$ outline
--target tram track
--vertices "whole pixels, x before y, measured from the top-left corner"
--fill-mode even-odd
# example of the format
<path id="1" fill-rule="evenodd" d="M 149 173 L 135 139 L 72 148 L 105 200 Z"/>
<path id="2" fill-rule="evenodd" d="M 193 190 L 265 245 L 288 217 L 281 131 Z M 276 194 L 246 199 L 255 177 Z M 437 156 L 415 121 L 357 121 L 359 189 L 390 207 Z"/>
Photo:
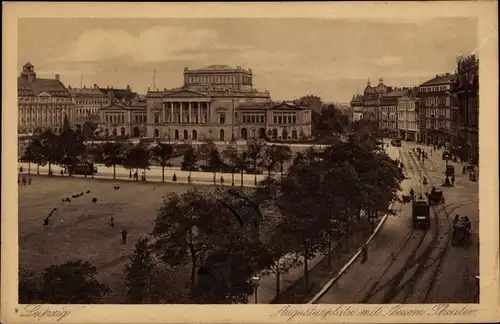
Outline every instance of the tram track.
<path id="1" fill-rule="evenodd" d="M 425 239 L 429 231 L 416 231 L 412 225 L 410 232 L 405 237 L 396 254 L 392 253 L 391 254 L 389 262 L 382 273 L 378 278 L 371 286 L 372 288 L 365 295 L 361 302 L 366 303 L 376 295 L 380 291 L 390 285 L 389 292 L 384 295 L 384 303 L 390 302 L 398 293 L 399 289 L 399 283 L 403 280 L 406 273 L 414 267 L 413 261 L 418 251 L 425 240 Z M 402 269 L 385 284 L 379 287 L 379 285 L 384 276 L 391 268 L 401 254 L 408 246 L 408 244 L 413 237 L 419 242 L 413 247 L 412 247 L 407 257 Z M 409 158 L 407 158 L 407 166 L 414 176 L 417 175 L 411 163 Z M 405 164 L 403 158 L 405 152 L 400 148 L 399 153 L 401 161 Z M 361 289 L 364 290 L 368 284 L 368 283 Z"/>

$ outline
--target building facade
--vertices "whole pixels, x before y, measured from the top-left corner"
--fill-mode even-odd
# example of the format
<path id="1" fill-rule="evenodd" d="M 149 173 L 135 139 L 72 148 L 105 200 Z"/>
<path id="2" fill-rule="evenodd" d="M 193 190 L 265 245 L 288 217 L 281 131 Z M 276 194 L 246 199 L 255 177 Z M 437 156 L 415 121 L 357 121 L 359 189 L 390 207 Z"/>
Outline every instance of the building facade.
<path id="1" fill-rule="evenodd" d="M 392 137 L 398 137 L 399 135 L 398 115 L 399 99 L 404 96 L 408 94 L 408 89 L 406 88 L 401 89 L 397 88 L 381 97 L 379 105 L 379 128 L 389 136 Z"/>
<path id="2" fill-rule="evenodd" d="M 420 140 L 419 120 L 418 111 L 418 102 L 417 98 L 418 92 L 418 88 L 412 88 L 407 91 L 404 95 L 399 98 L 398 103 L 398 125 L 399 137 L 403 139 L 403 140 L 419 142 Z"/>
<path id="3" fill-rule="evenodd" d="M 146 136 L 170 140 L 181 140 L 185 141 L 209 139 L 227 141 L 234 139 L 246 139 L 251 138 L 254 130 L 257 137 L 270 133 L 267 125 L 274 125 L 277 131 L 282 130 L 273 121 L 273 109 L 278 113 L 289 113 L 297 117 L 293 120 L 297 123 L 292 125 L 298 134 L 303 133 L 306 138 L 310 136 L 310 110 L 304 108 L 309 114 L 305 112 L 298 113 L 298 106 L 292 105 L 287 109 L 283 106 L 272 102 L 268 91 L 261 92 L 253 88 L 253 77 L 252 70 L 245 70 L 240 67 L 234 68 L 223 65 L 213 65 L 202 69 L 192 70 L 185 68 L 184 73 L 184 85 L 179 88 L 160 91 L 147 91 L 147 117 Z M 304 120 L 309 120 L 308 126 L 303 124 Z M 286 136 L 291 139 L 292 130 Z"/>
<path id="4" fill-rule="evenodd" d="M 424 143 L 429 144 L 446 145 L 446 143 L 453 145 L 455 138 L 452 128 L 452 114 L 453 98 L 450 93 L 451 86 L 455 79 L 455 75 L 447 73 L 442 75 L 437 75 L 432 79 L 425 82 L 420 85 L 418 94 L 420 127 L 420 138 Z"/>
<path id="5" fill-rule="evenodd" d="M 380 114 L 381 98 L 393 90 L 391 87 L 385 85 L 381 77 L 377 86 L 372 86 L 369 79 L 362 95 L 355 95 L 351 101 L 350 106 L 352 107 L 353 111 L 362 112 L 363 119 L 374 121 L 376 121 L 379 123 L 379 127 L 382 128 L 379 121 Z"/>
<path id="6" fill-rule="evenodd" d="M 99 110 L 109 106 L 110 102 L 108 96 L 100 90 L 98 86 L 94 84 L 94 87 L 73 88 L 68 85 L 68 89 L 73 99 L 74 105 L 74 115 L 73 122 L 77 131 L 81 130 L 85 122 L 91 122 L 98 124 L 100 120 L 100 115 Z"/>
<path id="7" fill-rule="evenodd" d="M 459 58 L 457 64 L 457 77 L 451 88 L 453 96 L 456 100 L 456 105 L 453 105 L 454 116 L 453 121 L 456 138 L 455 148 L 460 152 L 462 158 L 473 164 L 478 164 L 479 156 L 479 66 L 478 59 L 474 55 L 464 58 Z"/>
<path id="8" fill-rule="evenodd" d="M 37 78 L 34 66 L 28 62 L 23 66 L 23 70 L 18 78 L 18 133 L 31 135 L 40 133 L 46 130 L 52 130 L 55 134 L 60 133 L 66 115 L 70 122 L 73 120 L 74 104 L 70 93 L 60 80 L 59 75 L 55 75 L 54 79 L 47 79 Z"/>
<path id="9" fill-rule="evenodd" d="M 111 136 L 123 138 L 138 137 L 146 137 L 148 121 L 147 114 L 147 102 L 145 96 L 141 96 L 131 90 L 130 85 L 125 89 L 101 88 L 100 92 L 105 94 L 108 104 L 107 106 L 99 108 L 99 124 L 98 131 L 100 136 L 107 137 Z"/>

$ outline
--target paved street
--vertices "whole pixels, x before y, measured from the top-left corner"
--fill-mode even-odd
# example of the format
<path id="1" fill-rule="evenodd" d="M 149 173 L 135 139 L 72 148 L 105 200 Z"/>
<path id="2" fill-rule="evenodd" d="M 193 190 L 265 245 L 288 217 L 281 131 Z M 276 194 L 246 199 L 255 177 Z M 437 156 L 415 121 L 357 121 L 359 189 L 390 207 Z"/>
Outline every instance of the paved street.
<path id="1" fill-rule="evenodd" d="M 461 175 L 461 166 L 456 165 L 456 188 L 442 188 L 446 203 L 436 207 L 431 215 L 431 227 L 428 231 L 420 230 L 413 230 L 411 222 L 411 204 L 398 204 L 394 207 L 399 211 L 397 216 L 390 216 L 368 247 L 368 261 L 362 265 L 358 260 L 316 303 L 424 303 L 457 302 L 467 303 L 474 302 L 475 294 L 475 275 L 479 273 L 478 238 L 479 221 L 478 202 L 478 185 L 469 180 L 467 175 Z M 417 193 L 429 191 L 432 186 L 439 187 L 444 180 L 445 162 L 441 160 L 442 149 L 429 155 L 429 160 L 422 166 L 412 151 L 416 145 L 412 143 L 404 143 L 402 148 L 388 148 L 389 155 L 395 155 L 394 150 L 398 150 L 409 178 L 402 183 L 403 191 L 406 195 L 412 186 Z M 457 214 L 469 217 L 472 223 L 472 244 L 468 247 L 450 246 L 451 220 Z M 431 183 L 424 189 L 421 184 L 422 176 L 426 176 Z M 423 147 L 428 152 L 430 147 Z"/>
<path id="2" fill-rule="evenodd" d="M 172 182 L 172 178 L 175 173 L 177 179 L 177 183 L 188 183 L 189 171 L 181 171 L 180 168 L 165 168 L 165 182 Z M 210 172 L 191 172 L 191 179 L 193 184 L 213 184 L 214 180 L 214 173 Z M 152 182 L 162 182 L 162 172 L 161 167 L 152 166 L 150 170 L 146 170 L 146 180 Z M 113 168 L 102 165 L 96 165 L 98 172 L 94 177 L 98 179 L 113 179 Z M 131 180 L 129 177 L 129 170 L 121 166 L 116 166 L 116 179 L 121 180 Z M 231 185 L 232 173 L 215 173 L 215 179 L 218 185 L 220 182 L 220 178 L 223 177 L 225 185 Z M 243 174 L 243 184 L 245 187 L 254 186 L 255 176 L 250 174 Z M 60 172 L 63 168 L 57 165 L 52 165 L 51 167 L 55 177 L 60 177 Z M 234 178 L 235 186 L 241 186 L 241 174 L 235 173 Z M 23 168 L 23 174 L 28 174 L 28 163 L 18 163 L 18 168 L 22 166 Z M 40 174 L 48 174 L 48 165 L 40 166 Z M 31 166 L 31 173 L 36 175 L 37 167 L 33 163 Z M 260 181 L 264 179 L 266 175 L 257 175 L 257 181 Z M 77 175 L 73 177 L 79 177 L 83 178 L 85 176 Z M 139 169 L 139 180 L 142 171 Z M 67 177 L 68 173 L 63 176 Z"/>

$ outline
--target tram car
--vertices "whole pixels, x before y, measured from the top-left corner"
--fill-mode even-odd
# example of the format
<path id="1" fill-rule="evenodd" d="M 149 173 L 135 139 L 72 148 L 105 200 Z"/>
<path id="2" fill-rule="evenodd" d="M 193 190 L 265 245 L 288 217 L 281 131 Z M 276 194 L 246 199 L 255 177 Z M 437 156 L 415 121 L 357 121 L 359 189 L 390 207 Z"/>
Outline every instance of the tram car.
<path id="1" fill-rule="evenodd" d="M 430 227 L 430 207 L 426 200 L 416 200 L 412 205 L 412 211 L 413 227 L 416 228 L 420 228 L 429 229 Z"/>

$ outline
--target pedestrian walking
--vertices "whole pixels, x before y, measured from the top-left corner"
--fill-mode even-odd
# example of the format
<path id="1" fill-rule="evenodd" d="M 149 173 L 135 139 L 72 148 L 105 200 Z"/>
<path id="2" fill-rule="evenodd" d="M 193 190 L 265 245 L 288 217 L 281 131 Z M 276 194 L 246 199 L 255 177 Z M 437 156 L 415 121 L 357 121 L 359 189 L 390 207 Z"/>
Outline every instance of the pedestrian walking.
<path id="1" fill-rule="evenodd" d="M 26 178 L 24 175 L 22 179 L 22 184 L 25 185 L 26 185 L 26 181 L 27 183 Z"/>
<path id="2" fill-rule="evenodd" d="M 121 232 L 122 240 L 122 245 L 125 245 L 126 243 L 127 238 L 127 234 L 128 234 L 126 230 L 124 230 Z"/>
<path id="3" fill-rule="evenodd" d="M 64 172 L 61 168 L 60 173 L 60 175 L 63 176 Z"/>
<path id="4" fill-rule="evenodd" d="M 31 185 L 32 181 L 32 178 L 30 177 L 28 177 L 28 185 Z"/>
<path id="5" fill-rule="evenodd" d="M 110 225 L 113 229 L 115 226 L 114 221 L 114 217 L 111 217 L 110 220 Z"/>
<path id="6" fill-rule="evenodd" d="M 453 187 L 455 182 L 455 177 L 453 174 L 451 177 L 451 183 Z"/>
<path id="7" fill-rule="evenodd" d="M 129 179 L 132 179 L 132 173 L 130 168 L 129 173 Z"/>
<path id="8" fill-rule="evenodd" d="M 177 180 L 177 177 L 175 173 L 174 174 L 172 178 L 172 180 L 175 184 Z"/>
<path id="9" fill-rule="evenodd" d="M 189 183 L 193 182 L 192 181 L 190 173 L 187 178 L 188 182 Z"/>
<path id="10" fill-rule="evenodd" d="M 224 184 L 224 179 L 222 175 L 221 175 L 220 179 L 220 183 L 223 184 Z"/>
<path id="11" fill-rule="evenodd" d="M 19 169 L 19 172 L 22 173 L 23 172 L 23 168 L 22 165 Z"/>

